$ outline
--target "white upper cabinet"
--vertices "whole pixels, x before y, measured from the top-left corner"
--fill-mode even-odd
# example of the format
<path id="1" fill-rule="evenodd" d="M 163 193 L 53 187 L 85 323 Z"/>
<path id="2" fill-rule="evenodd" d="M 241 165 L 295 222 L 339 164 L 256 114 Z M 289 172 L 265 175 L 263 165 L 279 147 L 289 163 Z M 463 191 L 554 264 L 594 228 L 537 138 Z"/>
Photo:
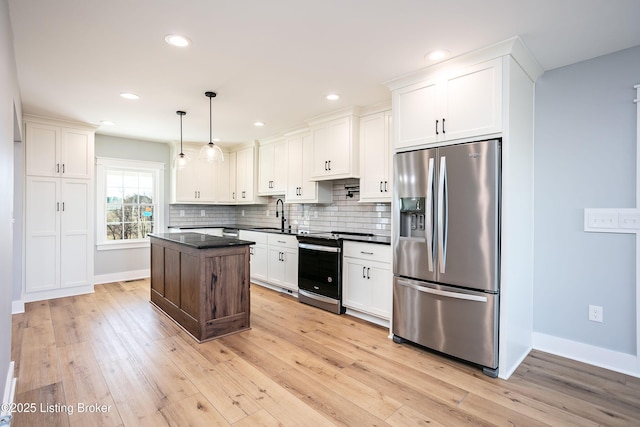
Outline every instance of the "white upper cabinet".
<path id="1" fill-rule="evenodd" d="M 61 177 L 68 178 L 93 179 L 94 149 L 94 131 L 67 127 L 53 124 L 47 121 L 40 122 L 35 119 L 25 118 L 26 140 L 26 174 L 32 176 Z"/>
<path id="2" fill-rule="evenodd" d="M 392 161 L 390 140 L 391 126 L 391 110 L 363 116 L 360 120 L 360 202 L 390 202 L 392 193 Z"/>
<path id="3" fill-rule="evenodd" d="M 329 182 L 319 182 L 311 181 L 313 158 L 313 141 L 310 133 L 305 133 L 290 136 L 287 140 L 288 155 L 287 180 L 287 190 L 285 196 L 285 203 L 331 203 L 332 199 L 332 184 Z"/>
<path id="4" fill-rule="evenodd" d="M 358 138 L 359 124 L 358 116 L 349 115 L 320 123 L 312 125 L 313 157 L 312 179 L 317 181 L 324 180 L 359 177 L 359 142 Z"/>
<path id="5" fill-rule="evenodd" d="M 395 149 L 409 148 L 431 143 L 447 141 L 470 137 L 494 134 L 502 131 L 502 59 L 498 58 L 493 60 L 447 73 L 445 76 L 415 83 L 393 91 L 393 97 Z"/>
<path id="6" fill-rule="evenodd" d="M 235 202 L 239 204 L 253 204 L 266 203 L 266 199 L 261 197 L 257 196 L 257 171 L 255 159 L 255 147 L 247 147 L 236 152 L 235 173 L 236 178 L 235 187 Z"/>
<path id="7" fill-rule="evenodd" d="M 280 141 L 266 144 L 259 147 L 259 168 L 258 191 L 260 195 L 280 195 L 285 194 L 287 183 L 287 174 L 288 158 L 287 143 L 285 139 Z"/>
<path id="8" fill-rule="evenodd" d="M 441 127 L 443 139 L 450 140 L 502 132 L 502 59 L 498 58 L 463 70 L 453 75 L 446 80 L 446 90 L 445 103 L 441 105 L 443 122 Z"/>
<path id="9" fill-rule="evenodd" d="M 204 160 L 198 158 L 200 146 L 195 146 L 183 145 L 183 153 L 190 158 L 190 162 L 182 169 L 177 169 L 174 165 L 175 177 L 175 196 L 173 202 L 178 203 L 212 203 L 217 201 L 217 195 L 218 191 L 217 182 L 219 163 L 215 162 L 209 163 Z"/>

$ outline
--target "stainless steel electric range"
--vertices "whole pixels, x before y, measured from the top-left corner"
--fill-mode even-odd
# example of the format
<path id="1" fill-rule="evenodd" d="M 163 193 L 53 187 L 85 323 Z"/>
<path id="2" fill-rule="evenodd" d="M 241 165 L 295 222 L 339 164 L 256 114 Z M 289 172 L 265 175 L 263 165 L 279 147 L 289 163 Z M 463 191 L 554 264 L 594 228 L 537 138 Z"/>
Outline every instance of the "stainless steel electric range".
<path id="1" fill-rule="evenodd" d="M 299 252 L 298 263 L 298 297 L 299 301 L 337 314 L 345 313 L 345 309 L 342 305 L 342 244 L 344 238 L 363 237 L 372 237 L 374 234 L 333 231 L 325 233 L 311 233 L 297 236 Z"/>

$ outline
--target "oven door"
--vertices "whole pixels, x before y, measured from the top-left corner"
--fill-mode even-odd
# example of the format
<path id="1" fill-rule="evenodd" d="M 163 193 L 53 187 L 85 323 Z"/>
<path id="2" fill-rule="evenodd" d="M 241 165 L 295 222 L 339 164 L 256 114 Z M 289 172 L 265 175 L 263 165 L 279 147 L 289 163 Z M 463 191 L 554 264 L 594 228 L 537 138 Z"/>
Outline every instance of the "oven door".
<path id="1" fill-rule="evenodd" d="M 306 291 L 326 297 L 341 300 L 341 248 L 305 243 L 299 243 L 298 252 L 299 257 L 298 274 L 298 286 L 300 290 Z"/>

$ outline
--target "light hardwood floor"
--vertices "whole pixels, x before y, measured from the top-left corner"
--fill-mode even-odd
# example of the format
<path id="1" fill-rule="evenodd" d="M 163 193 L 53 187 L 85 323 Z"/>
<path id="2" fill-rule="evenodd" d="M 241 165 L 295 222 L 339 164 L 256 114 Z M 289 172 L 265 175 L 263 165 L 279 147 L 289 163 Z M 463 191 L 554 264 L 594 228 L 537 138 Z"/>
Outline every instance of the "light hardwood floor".
<path id="1" fill-rule="evenodd" d="M 480 370 L 405 344 L 399 346 L 387 338 L 387 330 L 345 315 L 337 316 L 299 303 L 291 298 L 255 285 L 251 287 L 252 309 L 250 330 L 200 345 L 149 303 L 149 282 L 145 280 L 95 286 L 95 294 L 29 303 L 24 314 L 13 316 L 12 359 L 17 362 L 17 402 L 36 405 L 36 413 L 15 413 L 12 426 L 191 426 L 361 426 L 494 425 L 551 426 L 640 425 L 640 379 L 533 351 L 509 381 L 487 378 Z M 97 407 L 107 412 L 89 412 Z"/>

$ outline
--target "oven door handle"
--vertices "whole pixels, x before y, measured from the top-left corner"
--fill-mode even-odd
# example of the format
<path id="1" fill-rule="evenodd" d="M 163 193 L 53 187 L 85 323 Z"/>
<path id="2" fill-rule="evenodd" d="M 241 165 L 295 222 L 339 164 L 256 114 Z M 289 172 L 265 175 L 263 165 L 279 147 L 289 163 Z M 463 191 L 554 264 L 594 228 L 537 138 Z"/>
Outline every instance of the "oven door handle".
<path id="1" fill-rule="evenodd" d="M 299 243 L 298 247 L 300 248 L 298 249 L 305 249 L 325 252 L 340 253 L 342 248 L 327 246 L 310 244 L 306 243 Z"/>
<path id="2" fill-rule="evenodd" d="M 323 302 L 332 304 L 336 304 L 336 300 L 335 299 L 323 296 L 313 293 L 300 289 L 299 289 L 298 293 L 309 298 L 310 298 Z"/>

